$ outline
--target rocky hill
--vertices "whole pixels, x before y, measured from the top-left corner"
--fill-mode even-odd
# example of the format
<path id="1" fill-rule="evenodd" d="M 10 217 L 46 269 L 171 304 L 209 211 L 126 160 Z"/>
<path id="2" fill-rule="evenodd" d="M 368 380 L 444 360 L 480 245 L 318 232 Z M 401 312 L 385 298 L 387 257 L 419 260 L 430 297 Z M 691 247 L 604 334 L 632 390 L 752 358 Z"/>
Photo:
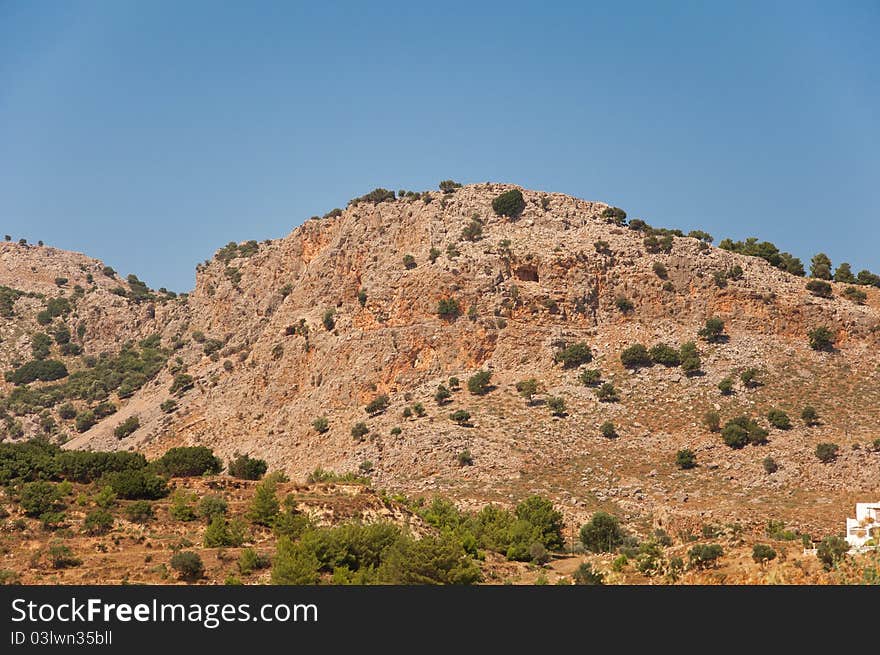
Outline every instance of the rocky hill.
<path id="1" fill-rule="evenodd" d="M 0 284 L 5 285 L 0 352 L 4 371 L 15 372 L 32 360 L 63 362 L 68 377 L 4 382 L 6 439 L 20 439 L 45 431 L 71 448 L 138 449 L 154 455 L 174 445 L 206 444 L 226 459 L 237 451 L 261 457 L 298 480 L 317 467 L 368 473 L 377 487 L 419 495 L 439 492 L 475 507 L 489 500 L 510 503 L 534 492 L 556 499 L 574 526 L 602 507 L 633 524 L 692 527 L 715 522 L 758 526 L 775 517 L 817 535 L 839 530 L 856 500 L 871 500 L 880 483 L 880 371 L 875 354 L 880 342 L 880 289 L 832 282 L 808 291 L 806 278 L 783 271 L 764 259 L 710 246 L 706 235 L 678 236 L 625 218 L 606 204 L 499 184 L 482 184 L 436 192 L 370 196 L 306 222 L 282 240 L 230 244 L 198 268 L 196 289 L 185 297 L 149 290 L 136 278 L 123 281 L 94 259 L 41 246 L 0 243 Z M 722 423 L 745 414 L 769 432 L 745 447 L 730 447 L 704 420 L 713 411 Z M 624 364 L 620 354 L 634 344 L 644 344 L 660 363 Z M 521 191 L 525 207 L 498 214 L 492 201 L 512 189 Z M 815 447 L 824 442 L 838 445 L 836 457 L 820 462 Z M 492 373 L 487 386 L 468 390 L 468 380 L 481 370 Z M 529 401 L 518 392 L 516 383 L 534 378 L 537 388 Z M 693 452 L 697 467 L 680 468 L 675 459 L 682 449 Z M 811 332 L 825 326 L 834 346 L 810 339 Z M 718 336 L 703 330 L 710 317 L 724 322 Z M 819 417 L 808 426 L 800 415 L 810 405 Z M 699 362 L 686 348 L 684 369 L 680 346 L 693 341 Z M 40 332 L 49 336 L 48 354 L 40 353 Z M 771 425 L 770 410 L 785 411 L 790 427 L 776 415 Z"/>

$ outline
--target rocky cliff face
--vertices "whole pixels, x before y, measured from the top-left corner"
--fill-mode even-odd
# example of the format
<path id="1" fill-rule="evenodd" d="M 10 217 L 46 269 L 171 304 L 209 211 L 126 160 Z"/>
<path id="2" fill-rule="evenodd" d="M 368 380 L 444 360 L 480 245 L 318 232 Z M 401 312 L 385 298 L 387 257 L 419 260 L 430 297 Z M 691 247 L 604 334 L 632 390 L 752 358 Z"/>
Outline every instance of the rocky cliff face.
<path id="1" fill-rule="evenodd" d="M 880 454 L 866 447 L 879 433 L 877 347 L 880 343 L 880 290 L 864 287 L 868 300 L 861 306 L 842 296 L 844 285 L 835 285 L 833 298 L 817 298 L 805 290 L 805 280 L 774 268 L 763 260 L 704 246 L 697 238 L 674 237 L 669 252 L 647 252 L 643 233 L 602 217 L 608 205 L 522 189 L 527 207 L 517 218 L 497 216 L 490 205 L 509 185 L 485 184 L 374 204 L 363 201 L 330 218 L 308 221 L 283 239 L 227 249 L 199 269 L 195 291 L 185 298 L 136 301 L 111 291 L 121 284 L 101 274 L 100 263 L 71 253 L 6 244 L 0 252 L 0 284 L 53 296 L 58 276 L 87 289 L 66 322 L 86 321 L 85 353 L 95 353 L 158 333 L 169 358 L 164 368 L 129 397 L 118 400 L 120 410 L 68 442 L 71 447 L 134 448 L 157 452 L 181 443 L 211 445 L 222 457 L 246 451 L 299 478 L 318 466 L 343 471 L 369 469 L 377 486 L 414 492 L 441 490 L 462 500 L 508 500 L 532 491 L 555 496 L 576 516 L 611 505 L 626 515 L 659 521 L 764 520 L 782 507 L 797 507 L 797 520 L 818 525 L 879 485 Z M 746 413 L 767 426 L 767 411 L 785 409 L 794 424 L 790 430 L 771 429 L 768 444 L 733 450 L 702 425 L 703 413 L 715 409 L 724 420 Z M 680 368 L 657 365 L 632 372 L 621 364 L 620 352 L 633 343 L 678 345 L 695 340 L 703 362 L 699 375 L 685 375 Z M 603 402 L 554 356 L 562 347 L 587 342 L 603 379 L 617 387 L 619 402 Z M 21 317 L 3 327 L 4 357 L 25 359 L 30 332 L 40 327 Z M 722 396 L 716 385 L 747 368 L 757 368 L 761 385 Z M 811 350 L 806 334 L 824 324 L 837 338 L 834 353 Z M 727 338 L 715 344 L 698 339 L 697 332 L 712 315 L 724 319 Z M 491 370 L 493 388 L 484 395 L 469 394 L 465 381 L 480 369 Z M 812 453 L 820 441 L 837 442 L 842 448 L 836 462 L 823 465 Z M 516 381 L 535 377 L 544 388 L 530 404 L 516 394 Z M 433 399 L 438 386 L 457 376 L 462 385 L 442 407 Z M 692 449 L 700 466 L 682 472 L 673 464 L 677 450 Z M 141 427 L 120 440 L 112 432 L 123 419 L 136 415 Z M 20 317 L 40 308 L 45 300 L 22 297 L 14 302 Z M 818 409 L 822 423 L 808 428 L 798 417 L 807 403 Z M 566 416 L 554 417 L 544 402 L 551 396 L 565 400 Z M 438 303 L 453 300 L 461 310 L 458 317 L 438 315 Z M 389 408 L 368 416 L 366 404 L 387 394 Z M 714 275 L 738 266 L 743 274 L 719 286 Z M 459 425 L 448 416 L 459 408 L 471 413 L 469 425 Z M 193 387 L 172 395 L 174 380 L 190 375 Z M 599 426 L 609 420 L 617 427 L 617 439 L 602 437 Z M 776 474 L 765 473 L 762 462 L 769 455 L 780 465 Z M 355 439 L 351 427 L 363 421 L 370 432 Z M 311 423 L 325 415 L 329 429 L 319 433 Z M 459 465 L 462 451 L 471 453 L 473 465 Z M 426 415 L 403 414 L 420 402 Z M 178 404 L 172 411 L 159 406 L 172 397 Z"/>

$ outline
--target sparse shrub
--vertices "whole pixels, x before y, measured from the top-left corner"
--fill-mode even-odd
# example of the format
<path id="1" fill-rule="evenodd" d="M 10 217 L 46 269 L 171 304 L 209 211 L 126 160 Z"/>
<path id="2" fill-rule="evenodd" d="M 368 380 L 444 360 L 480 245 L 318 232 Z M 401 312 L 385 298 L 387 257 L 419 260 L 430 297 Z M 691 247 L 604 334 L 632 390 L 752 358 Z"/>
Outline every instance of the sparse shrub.
<path id="1" fill-rule="evenodd" d="M 124 511 L 127 519 L 130 521 L 140 523 L 146 523 L 154 518 L 154 512 L 152 504 L 146 500 L 137 500 L 126 506 Z"/>
<path id="2" fill-rule="evenodd" d="M 568 368 L 577 367 L 581 365 L 592 361 L 593 357 L 590 347 L 584 342 L 580 342 L 564 346 L 554 354 L 554 361 L 558 363 L 562 363 L 564 368 Z"/>
<path id="3" fill-rule="evenodd" d="M 395 200 L 395 195 L 394 191 L 381 188 L 377 188 L 362 196 L 352 199 L 349 203 L 349 205 L 357 205 L 363 203 L 369 203 L 374 205 Z"/>
<path id="4" fill-rule="evenodd" d="M 473 242 L 478 240 L 482 237 L 483 223 L 478 219 L 474 217 L 463 230 L 461 234 L 461 239 Z"/>
<path id="5" fill-rule="evenodd" d="M 197 515 L 206 522 L 209 523 L 218 516 L 222 517 L 226 515 L 228 510 L 228 502 L 221 496 L 212 494 L 202 497 L 197 506 Z"/>
<path id="6" fill-rule="evenodd" d="M 723 320 L 717 317 L 712 317 L 707 319 L 703 327 L 698 332 L 698 336 L 709 342 L 716 342 L 721 340 L 724 335 L 724 324 Z"/>
<path id="7" fill-rule="evenodd" d="M 771 456 L 767 456 L 762 460 L 762 464 L 764 471 L 768 474 L 772 474 L 778 471 L 779 467 L 777 463 Z"/>
<path id="8" fill-rule="evenodd" d="M 600 402 L 617 402 L 619 399 L 619 395 L 613 384 L 609 382 L 604 382 L 595 391 L 597 397 Z"/>
<path id="9" fill-rule="evenodd" d="M 456 189 L 461 188 L 461 184 L 452 180 L 444 180 L 439 183 L 439 189 L 445 194 L 450 194 L 454 193 Z"/>
<path id="10" fill-rule="evenodd" d="M 246 454 L 240 454 L 229 463 L 228 468 L 229 475 L 240 479 L 253 480 L 258 480 L 266 473 L 268 466 L 266 461 L 258 458 L 252 458 Z"/>
<path id="11" fill-rule="evenodd" d="M 623 365 L 628 368 L 650 367 L 653 363 L 647 348 L 641 344 L 634 344 L 621 352 L 620 359 Z"/>
<path id="12" fill-rule="evenodd" d="M 405 268 L 409 270 L 415 268 L 417 264 L 414 256 L 410 254 L 406 254 L 403 258 L 403 263 Z"/>
<path id="13" fill-rule="evenodd" d="M 64 420 L 68 420 L 73 419 L 76 415 L 76 410 L 71 403 L 68 402 L 61 405 L 58 409 L 58 414 L 60 418 Z"/>
<path id="14" fill-rule="evenodd" d="M 733 391 L 733 385 L 734 383 L 732 377 L 728 376 L 720 381 L 717 386 L 723 395 L 730 395 Z"/>
<path id="15" fill-rule="evenodd" d="M 183 395 L 187 391 L 194 387 L 194 380 L 191 375 L 184 373 L 179 373 L 174 376 L 172 384 L 169 390 L 170 393 L 179 397 Z"/>
<path id="16" fill-rule="evenodd" d="M 747 388 L 753 388 L 759 386 L 760 382 L 757 378 L 759 373 L 758 369 L 754 368 L 748 368 L 740 373 L 740 378 L 743 384 Z"/>
<path id="17" fill-rule="evenodd" d="M 113 526 L 114 520 L 112 514 L 108 511 L 100 508 L 90 511 L 85 517 L 83 523 L 84 531 L 91 536 L 96 536 L 106 534 Z"/>
<path id="18" fill-rule="evenodd" d="M 634 305 L 630 299 L 623 295 L 617 295 L 615 298 L 614 303 L 618 310 L 619 310 L 623 313 L 629 313 L 634 309 Z"/>
<path id="19" fill-rule="evenodd" d="M 832 443 L 825 442 L 817 444 L 815 451 L 816 457 L 823 463 L 829 463 L 833 461 L 837 458 L 839 450 L 839 445 Z"/>
<path id="20" fill-rule="evenodd" d="M 861 305 L 865 304 L 868 295 L 863 291 L 852 286 L 846 287 L 843 292 L 843 296 L 856 304 Z"/>
<path id="21" fill-rule="evenodd" d="M 164 413 L 169 414 L 173 412 L 177 409 L 178 405 L 177 401 L 173 399 L 167 399 L 160 404 L 160 410 Z"/>
<path id="22" fill-rule="evenodd" d="M 374 416 L 385 412 L 389 404 L 389 399 L 388 395 L 382 394 L 373 399 L 371 402 L 366 405 L 365 410 L 368 415 Z"/>
<path id="23" fill-rule="evenodd" d="M 692 450 L 688 449 L 682 449 L 677 452 L 675 461 L 678 468 L 685 470 L 693 468 L 696 466 L 696 457 Z"/>
<path id="24" fill-rule="evenodd" d="M 170 565 L 178 574 L 180 579 L 187 581 L 194 581 L 204 577 L 204 565 L 201 558 L 197 553 L 190 551 L 178 551 L 172 557 L 170 561 Z"/>
<path id="25" fill-rule="evenodd" d="M 492 205 L 493 210 L 497 215 L 511 217 L 518 217 L 524 210 L 526 205 L 522 193 L 517 188 L 503 193 L 498 196 L 493 200 Z"/>
<path id="26" fill-rule="evenodd" d="M 615 424 L 610 421 L 605 421 L 600 427 L 600 432 L 602 436 L 609 439 L 616 438 L 618 435 Z"/>
<path id="27" fill-rule="evenodd" d="M 487 393 L 491 390 L 489 383 L 492 375 L 491 371 L 485 370 L 480 370 L 468 379 L 467 385 L 469 393 L 476 395 L 483 395 Z"/>
<path id="28" fill-rule="evenodd" d="M 441 384 L 438 387 L 434 397 L 435 401 L 440 405 L 445 404 L 451 397 L 451 392 L 445 385 Z"/>
<path id="29" fill-rule="evenodd" d="M 821 326 L 809 332 L 808 337 L 810 347 L 814 350 L 821 351 L 832 351 L 834 347 L 835 338 L 832 332 L 825 326 Z"/>
<path id="30" fill-rule="evenodd" d="M 366 290 L 362 288 L 359 291 L 357 297 L 359 303 L 361 307 L 364 307 L 367 301 L 367 295 Z"/>
<path id="31" fill-rule="evenodd" d="M 835 535 L 824 538 L 817 548 L 817 557 L 822 563 L 826 570 L 830 570 L 845 556 L 849 549 L 848 543 L 841 537 Z"/>
<path id="32" fill-rule="evenodd" d="M 527 402 L 531 402 L 533 397 L 538 391 L 540 386 L 538 380 L 534 378 L 528 378 L 530 379 L 522 380 L 516 383 L 516 389 L 519 395 L 524 398 Z"/>
<path id="33" fill-rule="evenodd" d="M 239 572 L 243 575 L 248 575 L 254 571 L 267 568 L 271 565 L 271 561 L 269 557 L 259 553 L 252 548 L 246 548 L 240 554 L 238 562 Z"/>
<path id="34" fill-rule="evenodd" d="M 679 366 L 681 363 L 681 358 L 679 350 L 663 343 L 658 343 L 653 346 L 648 353 L 653 362 L 669 367 Z"/>
<path id="35" fill-rule="evenodd" d="M 458 463 L 460 467 L 469 466 L 473 464 L 473 458 L 469 450 L 466 449 L 458 453 L 457 458 Z"/>
<path id="36" fill-rule="evenodd" d="M 811 427 L 817 424 L 819 419 L 818 413 L 814 407 L 808 405 L 804 407 L 801 414 L 801 418 L 807 427 Z"/>
<path id="37" fill-rule="evenodd" d="M 417 417 L 421 417 L 425 416 L 426 412 L 424 406 L 421 402 L 417 402 L 413 404 L 413 410 L 417 416 Z"/>
<path id="38" fill-rule="evenodd" d="M 626 212 L 622 209 L 617 207 L 607 207 L 601 214 L 602 218 L 606 219 L 607 221 L 615 224 L 621 226 L 625 225 L 627 216 Z"/>
<path id="39" fill-rule="evenodd" d="M 351 429 L 351 434 L 353 438 L 360 440 L 369 433 L 369 429 L 367 425 L 363 422 L 357 422 Z"/>
<path id="40" fill-rule="evenodd" d="M 625 535 L 616 517 L 605 512 L 600 511 L 593 514 L 589 522 L 583 525 L 580 530 L 580 540 L 585 549 L 595 553 L 612 552 L 624 542 Z"/>
<path id="41" fill-rule="evenodd" d="M 607 241 L 599 240 L 594 243 L 594 248 L 598 254 L 611 255 L 610 245 Z"/>
<path id="42" fill-rule="evenodd" d="M 435 263 L 438 257 L 440 256 L 441 252 L 438 248 L 432 247 L 429 252 L 429 260 L 431 264 Z"/>
<path id="43" fill-rule="evenodd" d="M 681 361 L 682 371 L 689 376 L 697 374 L 701 368 L 701 359 L 700 354 L 694 342 L 687 342 L 681 345 L 679 357 Z"/>
<path id="44" fill-rule="evenodd" d="M 326 433 L 329 429 L 329 419 L 325 416 L 321 416 L 312 421 L 312 426 L 314 430 L 320 434 Z"/>
<path id="45" fill-rule="evenodd" d="M 195 494 L 190 494 L 178 489 L 171 495 L 171 504 L 169 508 L 169 514 L 172 519 L 183 522 L 189 522 L 196 519 L 196 512 L 193 503 L 196 497 Z"/>
<path id="46" fill-rule="evenodd" d="M 652 266 L 652 270 L 659 279 L 666 280 L 668 277 L 668 271 L 665 265 L 661 262 L 655 261 Z"/>
<path id="47" fill-rule="evenodd" d="M 73 551 L 66 545 L 59 543 L 52 543 L 48 549 L 48 554 L 51 565 L 55 569 L 61 569 L 78 566 L 82 564 L 82 560 L 74 556 Z"/>
<path id="48" fill-rule="evenodd" d="M 604 585 L 604 574 L 598 571 L 594 571 L 590 563 L 584 562 L 578 567 L 572 575 L 572 578 L 575 584 L 580 585 Z"/>
<path id="49" fill-rule="evenodd" d="M 578 379 L 583 385 L 592 387 L 598 385 L 601 380 L 601 371 L 598 369 L 582 369 L 578 377 Z"/>
<path id="50" fill-rule="evenodd" d="M 720 429 L 720 415 L 717 411 L 713 410 L 709 410 L 703 415 L 704 423 L 710 432 L 718 432 Z"/>
<path id="51" fill-rule="evenodd" d="M 791 428 L 791 421 L 786 412 L 778 409 L 773 409 L 769 411 L 767 416 L 768 420 L 773 427 L 783 430 L 787 430 Z"/>
<path id="52" fill-rule="evenodd" d="M 547 398 L 547 405 L 550 410 L 552 415 L 556 417 L 562 417 L 566 416 L 566 404 L 564 398 L 551 396 Z"/>
<path id="53" fill-rule="evenodd" d="M 461 315 L 461 309 L 459 303 L 454 298 L 448 297 L 450 298 L 443 298 L 438 301 L 437 312 L 438 316 L 446 320 L 454 320 Z"/>

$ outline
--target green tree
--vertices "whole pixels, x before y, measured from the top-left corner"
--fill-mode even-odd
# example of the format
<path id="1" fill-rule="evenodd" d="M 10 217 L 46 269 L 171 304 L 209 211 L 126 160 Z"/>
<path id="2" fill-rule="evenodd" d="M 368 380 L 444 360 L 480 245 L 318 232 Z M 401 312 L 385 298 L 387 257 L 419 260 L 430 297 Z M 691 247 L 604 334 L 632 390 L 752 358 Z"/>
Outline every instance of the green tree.
<path id="1" fill-rule="evenodd" d="M 258 480 L 266 473 L 268 466 L 267 461 L 256 458 L 252 458 L 246 454 L 241 454 L 236 457 L 229 463 L 228 468 L 229 475 L 240 479 L 253 480 Z"/>
<path id="2" fill-rule="evenodd" d="M 271 527 L 280 509 L 280 504 L 276 495 L 277 487 L 276 481 L 270 477 L 265 479 L 256 486 L 251 506 L 247 516 L 254 524 Z"/>
<path id="3" fill-rule="evenodd" d="M 604 574 L 598 571 L 594 571 L 590 563 L 584 562 L 579 565 L 579 566 L 572 575 L 574 583 L 578 585 L 604 585 Z"/>
<path id="4" fill-rule="evenodd" d="M 692 567 L 701 569 L 715 566 L 718 560 L 723 554 L 723 550 L 721 546 L 717 544 L 698 544 L 690 549 L 688 554 L 690 563 Z"/>
<path id="5" fill-rule="evenodd" d="M 650 367 L 653 363 L 646 347 L 641 344 L 634 344 L 621 352 L 620 359 L 622 364 L 628 368 Z"/>
<path id="6" fill-rule="evenodd" d="M 593 552 L 612 552 L 624 542 L 625 535 L 616 517 L 605 512 L 600 511 L 593 514 L 589 522 L 582 526 L 580 532 L 580 541 L 586 549 Z"/>
<path id="7" fill-rule="evenodd" d="M 852 272 L 850 264 L 846 262 L 842 262 L 837 268 L 834 274 L 834 281 L 842 283 L 853 284 L 857 283 L 857 280 L 855 276 Z"/>
<path id="8" fill-rule="evenodd" d="M 759 544 L 761 543 L 753 545 L 752 558 L 756 563 L 763 564 L 776 558 L 777 554 L 775 550 L 768 544 Z"/>
<path id="9" fill-rule="evenodd" d="M 831 280 L 832 278 L 831 271 L 832 263 L 829 257 L 823 253 L 818 253 L 811 260 L 810 272 L 812 277 L 823 280 Z"/>
<path id="10" fill-rule="evenodd" d="M 657 343 L 650 349 L 649 354 L 653 362 L 665 366 L 670 367 L 679 366 L 681 363 L 681 357 L 678 349 L 672 347 L 664 343 Z"/>
<path id="11" fill-rule="evenodd" d="M 817 556 L 826 570 L 830 570 L 845 556 L 849 549 L 849 546 L 845 540 L 839 536 L 833 535 L 824 538 L 817 548 Z"/>
<path id="12" fill-rule="evenodd" d="M 271 580 L 273 584 L 286 585 L 307 585 L 316 584 L 319 579 L 319 571 L 320 563 L 314 552 L 301 543 L 295 543 L 287 536 L 283 536 L 278 539 L 275 558 L 272 565 Z"/>
<path id="13" fill-rule="evenodd" d="M 491 371 L 485 370 L 479 371 L 469 378 L 467 383 L 468 391 L 472 394 L 479 395 L 483 395 L 487 393 L 491 390 L 489 383 L 492 376 Z"/>
<path id="14" fill-rule="evenodd" d="M 575 343 L 567 345 L 559 350 L 554 355 L 554 360 L 558 363 L 562 363 L 564 368 L 574 368 L 586 363 L 592 362 L 593 356 L 590 347 L 584 342 Z"/>
<path id="15" fill-rule="evenodd" d="M 515 510 L 515 515 L 518 520 L 526 521 L 535 529 L 538 541 L 549 550 L 560 550 L 564 544 L 562 531 L 564 526 L 562 513 L 557 510 L 551 501 L 540 496 L 531 496 L 518 504 Z"/>

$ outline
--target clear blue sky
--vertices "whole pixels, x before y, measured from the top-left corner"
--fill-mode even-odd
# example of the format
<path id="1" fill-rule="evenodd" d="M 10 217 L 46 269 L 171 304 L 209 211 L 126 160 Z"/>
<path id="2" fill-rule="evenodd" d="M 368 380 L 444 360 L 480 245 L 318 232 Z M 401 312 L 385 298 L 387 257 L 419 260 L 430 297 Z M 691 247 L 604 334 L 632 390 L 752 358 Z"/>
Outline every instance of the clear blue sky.
<path id="1" fill-rule="evenodd" d="M 282 237 L 310 215 L 322 213 L 377 186 L 421 190 L 449 177 L 464 182 L 501 181 L 613 203 L 657 226 L 706 229 L 717 238 L 759 235 L 807 261 L 818 250 L 880 273 L 880 2 L 863 2 L 424 2 L 221 2 L 0 0 L 0 232 L 87 253 L 152 285 L 182 291 L 193 287 L 195 266 L 228 241 Z"/>

